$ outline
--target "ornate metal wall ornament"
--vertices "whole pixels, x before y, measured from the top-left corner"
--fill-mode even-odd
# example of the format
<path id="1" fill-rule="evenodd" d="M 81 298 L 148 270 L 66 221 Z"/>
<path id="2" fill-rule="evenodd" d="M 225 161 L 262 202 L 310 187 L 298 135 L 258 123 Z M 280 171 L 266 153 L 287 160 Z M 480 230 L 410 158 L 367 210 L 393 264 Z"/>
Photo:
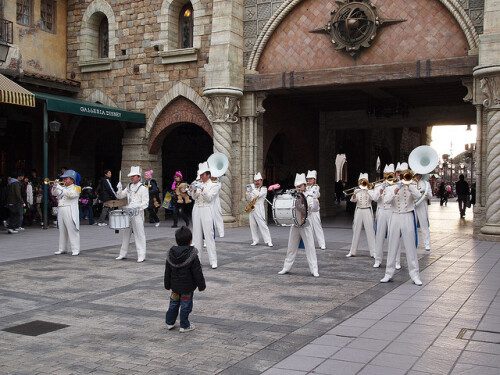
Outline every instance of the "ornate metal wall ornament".
<path id="1" fill-rule="evenodd" d="M 209 106 L 208 108 L 210 116 L 209 115 L 209 120 L 213 122 L 235 123 L 238 122 L 239 100 L 237 97 L 227 96 L 210 96 Z"/>
<path id="2" fill-rule="evenodd" d="M 331 19 L 324 27 L 310 31 L 313 33 L 323 33 L 329 35 L 333 44 L 337 50 L 344 50 L 354 57 L 359 53 L 361 48 L 369 48 L 371 43 L 375 38 L 379 29 L 386 26 L 406 21 L 405 19 L 384 19 L 379 16 L 376 7 L 368 0 L 336 0 L 339 8 L 331 12 Z"/>

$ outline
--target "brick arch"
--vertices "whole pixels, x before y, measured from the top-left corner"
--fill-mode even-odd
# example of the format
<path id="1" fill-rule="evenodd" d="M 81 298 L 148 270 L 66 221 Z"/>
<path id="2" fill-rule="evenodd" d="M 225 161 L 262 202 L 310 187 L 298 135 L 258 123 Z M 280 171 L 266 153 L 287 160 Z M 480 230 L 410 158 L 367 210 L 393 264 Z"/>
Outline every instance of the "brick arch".
<path id="1" fill-rule="evenodd" d="M 149 152 L 152 154 L 157 154 L 160 149 L 165 138 L 169 130 L 174 126 L 183 123 L 191 123 L 197 125 L 210 135 L 213 139 L 213 132 L 212 127 L 208 119 L 200 108 L 191 101 L 181 96 L 170 102 L 163 110 L 156 119 L 154 124 L 149 134 Z"/>
<path id="2" fill-rule="evenodd" d="M 454 57 L 459 49 L 462 56 L 477 52 L 479 38 L 470 18 L 456 0 L 415 0 L 411 2 L 404 0 L 372 0 L 385 18 L 407 18 L 407 22 L 392 26 L 378 33 L 377 39 L 372 47 L 362 52 L 358 60 L 354 60 L 348 55 L 334 49 L 326 35 L 308 33 L 310 30 L 324 26 L 329 20 L 330 12 L 335 6 L 335 0 L 285 0 L 261 31 L 254 46 L 247 65 L 247 69 L 262 72 L 290 71 L 297 70 L 320 69 L 327 67 L 336 67 L 394 62 L 394 56 L 386 55 L 386 62 L 379 58 L 389 50 L 400 52 L 403 59 L 397 61 L 414 61 L 418 59 L 439 58 L 439 54 Z M 298 67 L 291 64 L 287 60 L 306 61 L 306 65 Z M 423 39 L 415 44 L 414 37 Z M 313 60 L 324 64 L 311 64 Z M 275 53 L 268 53 L 271 49 Z M 416 34 L 414 30 L 419 30 Z"/>

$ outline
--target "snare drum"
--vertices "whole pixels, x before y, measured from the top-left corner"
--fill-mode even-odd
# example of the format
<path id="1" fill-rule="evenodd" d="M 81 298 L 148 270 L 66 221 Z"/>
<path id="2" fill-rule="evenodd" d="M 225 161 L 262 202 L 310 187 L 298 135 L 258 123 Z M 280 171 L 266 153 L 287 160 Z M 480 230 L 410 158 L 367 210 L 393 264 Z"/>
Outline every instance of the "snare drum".
<path id="1" fill-rule="evenodd" d="M 110 212 L 109 213 L 109 227 L 110 229 L 114 229 L 116 231 L 130 227 L 130 215 L 128 215 L 125 211 L 121 210 L 114 210 Z"/>
<path id="2" fill-rule="evenodd" d="M 273 214 L 273 218 L 276 224 L 282 226 L 294 226 L 301 227 L 306 223 L 307 213 L 307 202 L 305 196 L 301 193 L 290 193 L 288 192 L 284 194 L 276 195 L 273 201 L 272 210 Z"/>

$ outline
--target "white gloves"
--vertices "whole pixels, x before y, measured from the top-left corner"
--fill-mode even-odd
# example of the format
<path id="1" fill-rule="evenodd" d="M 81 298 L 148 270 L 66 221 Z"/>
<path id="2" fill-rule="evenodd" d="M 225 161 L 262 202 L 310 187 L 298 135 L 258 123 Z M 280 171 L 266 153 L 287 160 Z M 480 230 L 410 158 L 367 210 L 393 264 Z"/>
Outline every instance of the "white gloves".
<path id="1" fill-rule="evenodd" d="M 117 186 L 116 186 L 118 191 L 121 191 L 122 190 L 122 186 L 121 182 L 118 182 Z"/>

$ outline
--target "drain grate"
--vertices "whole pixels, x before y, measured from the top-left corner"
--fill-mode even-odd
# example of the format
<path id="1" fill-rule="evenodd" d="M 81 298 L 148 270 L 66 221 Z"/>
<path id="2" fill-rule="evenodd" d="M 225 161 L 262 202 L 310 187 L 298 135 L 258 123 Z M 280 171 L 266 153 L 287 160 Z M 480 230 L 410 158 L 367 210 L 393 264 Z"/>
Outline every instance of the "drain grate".
<path id="1" fill-rule="evenodd" d="M 44 321 L 37 320 L 26 323 L 18 325 L 3 329 L 1 330 L 7 332 L 24 335 L 31 336 L 37 336 L 65 328 L 70 326 L 68 325 L 62 324 Z"/>
<path id="2" fill-rule="evenodd" d="M 472 329 L 462 328 L 457 336 L 458 339 L 481 342 L 487 343 L 500 344 L 500 332 Z"/>

